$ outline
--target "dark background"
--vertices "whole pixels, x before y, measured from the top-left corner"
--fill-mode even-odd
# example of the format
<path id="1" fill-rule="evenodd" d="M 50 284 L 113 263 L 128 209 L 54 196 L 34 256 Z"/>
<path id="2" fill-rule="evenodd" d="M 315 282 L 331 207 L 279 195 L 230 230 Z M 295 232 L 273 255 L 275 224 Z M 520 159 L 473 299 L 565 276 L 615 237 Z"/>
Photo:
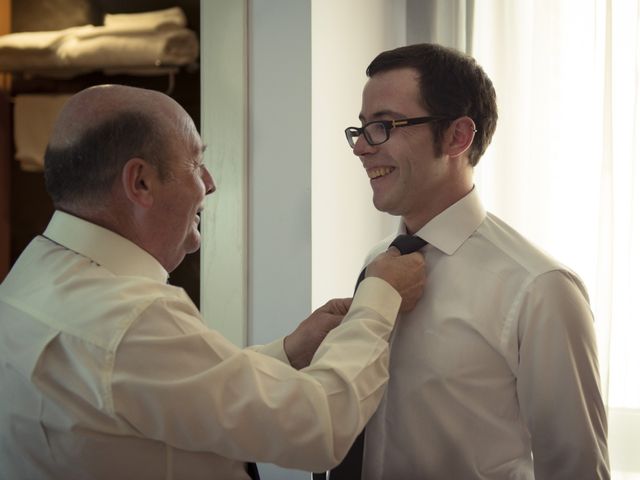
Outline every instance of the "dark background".
<path id="1" fill-rule="evenodd" d="M 13 0 L 11 6 L 12 32 L 57 30 L 87 24 L 102 25 L 105 13 L 133 13 L 157 10 L 178 6 L 183 9 L 187 18 L 187 27 L 195 31 L 199 38 L 199 0 L 162 1 L 156 0 Z M 42 173 L 21 171 L 18 161 L 11 160 L 10 185 L 10 260 L 12 264 L 33 237 L 43 232 L 53 212 L 51 201 L 46 192 Z M 37 77 L 25 72 L 12 72 L 11 97 L 23 93 L 73 93 L 93 85 L 108 83 L 124 84 L 167 92 L 169 85 L 168 76 L 107 75 L 97 72 L 66 79 Z M 185 108 L 200 129 L 200 75 L 196 65 L 180 69 L 175 78 L 175 83 L 170 95 Z M 198 253 L 186 256 L 185 261 L 170 275 L 169 282 L 184 288 L 195 303 L 199 305 L 200 258 Z"/>

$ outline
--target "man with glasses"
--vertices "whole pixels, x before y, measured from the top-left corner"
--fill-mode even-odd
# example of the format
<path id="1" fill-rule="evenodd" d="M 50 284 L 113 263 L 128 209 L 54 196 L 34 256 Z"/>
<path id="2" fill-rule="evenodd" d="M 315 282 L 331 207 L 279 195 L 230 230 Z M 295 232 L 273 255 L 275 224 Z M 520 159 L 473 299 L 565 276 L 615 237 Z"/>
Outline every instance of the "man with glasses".
<path id="1" fill-rule="evenodd" d="M 369 177 L 376 209 L 401 217 L 400 229 L 370 252 L 365 264 L 388 245 L 397 233 L 414 235 L 425 241 L 421 250 L 429 267 L 429 279 L 423 299 L 396 327 L 391 342 L 390 381 L 380 406 L 341 466 L 330 473 L 331 480 L 362 478 L 367 480 L 424 479 L 609 479 L 605 410 L 601 396 L 593 321 L 585 288 L 575 274 L 531 245 L 525 238 L 483 208 L 473 180 L 474 168 L 489 145 L 497 123 L 496 97 L 492 82 L 472 58 L 440 46 L 422 43 L 383 52 L 368 66 L 360 116 L 361 126 L 346 128 L 346 137 Z"/>

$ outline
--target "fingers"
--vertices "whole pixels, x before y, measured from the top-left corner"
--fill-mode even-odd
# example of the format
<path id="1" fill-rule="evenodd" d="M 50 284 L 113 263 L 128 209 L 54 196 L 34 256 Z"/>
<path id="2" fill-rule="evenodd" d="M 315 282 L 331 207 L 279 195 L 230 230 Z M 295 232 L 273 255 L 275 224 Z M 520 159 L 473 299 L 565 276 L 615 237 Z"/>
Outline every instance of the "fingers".
<path id="1" fill-rule="evenodd" d="M 335 313 L 342 316 L 346 315 L 346 314 L 351 306 L 353 299 L 351 297 L 347 298 L 335 299 L 338 307 Z"/>
<path id="2" fill-rule="evenodd" d="M 308 366 L 315 352 L 320 344 L 331 330 L 340 324 L 344 315 L 335 315 L 318 309 L 302 322 L 298 326 L 292 333 L 285 337 L 284 342 L 284 350 L 291 365 L 298 369 Z"/>
<path id="3" fill-rule="evenodd" d="M 423 254 L 419 252 L 415 252 L 407 255 L 400 255 L 398 250 L 394 246 L 387 251 L 381 254 L 370 263 L 367 269 L 367 276 L 371 275 L 379 277 L 386 281 L 399 292 L 403 300 L 401 311 L 405 312 L 412 309 L 422 295 L 426 281 L 425 260 Z"/>
<path id="4" fill-rule="evenodd" d="M 400 251 L 396 246 L 392 245 L 387 249 L 387 253 L 391 256 L 396 257 L 401 256 L 401 252 Z"/>
<path id="5" fill-rule="evenodd" d="M 325 320 L 325 324 L 326 332 L 327 333 L 339 325 L 342 321 L 344 317 L 343 313 L 338 315 L 334 314 L 329 314 Z"/>
<path id="6" fill-rule="evenodd" d="M 423 294 L 426 282 L 425 261 L 424 255 L 418 251 L 404 255 L 394 246 L 390 246 L 388 250 L 378 255 L 367 267 L 366 276 L 375 276 L 383 279 L 398 291 L 402 298 L 400 311 L 407 312 L 413 309 Z M 336 322 L 336 326 L 347 313 L 352 302 L 352 298 L 340 298 L 330 300 L 316 311 L 333 315 L 337 315 L 341 318 Z"/>
<path id="7" fill-rule="evenodd" d="M 402 302 L 400 308 L 400 312 L 404 313 L 412 311 L 415 307 L 422 296 L 424 291 L 425 283 L 418 283 L 420 284 L 415 284 L 405 289 L 402 293 Z"/>
<path id="8" fill-rule="evenodd" d="M 336 315 L 340 315 L 344 316 L 348 311 L 350 307 L 352 302 L 352 298 L 335 298 L 330 300 L 317 310 L 324 312 Z"/>
<path id="9" fill-rule="evenodd" d="M 409 259 L 413 262 L 417 262 L 422 265 L 424 265 L 425 261 L 424 255 L 420 252 L 418 251 L 414 251 L 416 252 L 406 254 L 402 257 Z M 393 249 L 397 250 L 394 246 Z"/>

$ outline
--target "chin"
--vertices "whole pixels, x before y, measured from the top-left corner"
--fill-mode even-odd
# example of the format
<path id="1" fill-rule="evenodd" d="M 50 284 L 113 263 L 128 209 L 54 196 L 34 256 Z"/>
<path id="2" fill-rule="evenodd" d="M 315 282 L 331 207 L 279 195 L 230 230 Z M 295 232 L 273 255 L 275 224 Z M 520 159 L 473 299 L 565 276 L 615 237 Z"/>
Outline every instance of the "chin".
<path id="1" fill-rule="evenodd" d="M 201 245 L 201 239 L 199 235 L 196 238 L 191 241 L 185 246 L 185 250 L 186 254 L 191 254 L 196 252 L 200 249 Z"/>
<path id="2" fill-rule="evenodd" d="M 373 200 L 373 204 L 376 209 L 382 212 L 384 212 L 393 215 L 397 215 L 392 205 L 389 205 L 389 202 L 385 202 L 384 199 L 377 198 L 374 196 Z"/>
<path id="3" fill-rule="evenodd" d="M 197 244 L 192 244 L 190 243 L 185 249 L 185 256 L 196 252 L 200 249 L 200 242 L 197 242 Z"/>

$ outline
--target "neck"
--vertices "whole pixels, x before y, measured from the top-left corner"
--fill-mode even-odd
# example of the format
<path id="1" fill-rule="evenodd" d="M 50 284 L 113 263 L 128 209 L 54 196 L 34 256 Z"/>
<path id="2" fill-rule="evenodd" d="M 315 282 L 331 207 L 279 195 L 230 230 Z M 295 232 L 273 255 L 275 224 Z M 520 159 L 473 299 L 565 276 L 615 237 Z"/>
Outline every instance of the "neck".
<path id="1" fill-rule="evenodd" d="M 124 209 L 120 209 L 111 201 L 99 207 L 95 206 L 65 205 L 56 205 L 57 209 L 65 212 L 87 221 L 111 231 L 141 246 L 136 230 L 131 218 L 130 212 Z"/>
<path id="2" fill-rule="evenodd" d="M 422 209 L 414 213 L 403 215 L 402 219 L 408 234 L 413 235 L 422 228 L 434 218 L 448 208 L 469 194 L 474 188 L 473 184 L 463 186 L 464 188 L 451 189 L 439 196 L 432 198 L 425 202 Z"/>

